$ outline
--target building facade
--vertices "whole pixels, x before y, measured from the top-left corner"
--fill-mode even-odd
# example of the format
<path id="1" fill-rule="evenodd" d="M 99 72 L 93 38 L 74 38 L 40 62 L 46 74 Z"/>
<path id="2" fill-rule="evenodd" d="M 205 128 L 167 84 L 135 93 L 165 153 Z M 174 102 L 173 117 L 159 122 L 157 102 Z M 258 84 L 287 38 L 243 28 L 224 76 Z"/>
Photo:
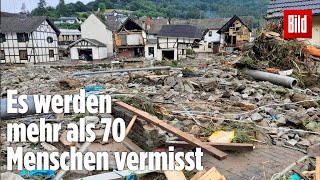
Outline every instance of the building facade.
<path id="1" fill-rule="evenodd" d="M 112 57 L 114 54 L 113 55 L 114 49 L 114 41 L 113 32 L 111 28 L 102 20 L 93 14 L 91 14 L 81 25 L 81 36 L 82 38 L 93 39 L 98 41 L 106 45 L 107 49 L 107 55 L 108 57 Z"/>
<path id="2" fill-rule="evenodd" d="M 9 17 L 5 17 L 1 16 L 1 30 L 0 35 L 1 57 L 1 63 L 27 63 L 29 62 L 36 63 L 53 61 L 57 61 L 59 59 L 58 52 L 58 36 L 60 32 L 59 30 L 47 17 L 41 16 L 28 17 L 23 12 L 19 15 L 13 15 Z"/>
<path id="3" fill-rule="evenodd" d="M 244 45 L 246 43 L 250 42 L 251 38 L 251 34 L 252 30 L 237 16 L 233 16 L 228 22 L 217 31 L 218 34 L 220 34 L 220 47 L 228 51 L 229 48 L 232 52 L 232 50 L 237 49 L 241 49 Z"/>
<path id="4" fill-rule="evenodd" d="M 269 4 L 267 12 L 267 17 L 265 18 L 270 21 L 283 19 L 283 11 L 287 9 L 290 10 L 290 9 L 305 10 L 312 10 L 313 17 L 312 18 L 312 38 L 310 39 L 301 39 L 313 45 L 320 45 L 320 1 L 318 0 L 309 0 L 305 1 L 297 0 L 271 0 Z"/>
<path id="5" fill-rule="evenodd" d="M 157 54 L 157 60 L 178 60 L 184 58 L 186 58 L 187 54 L 188 54 L 193 51 L 193 48 L 197 48 L 199 46 L 199 42 L 203 39 L 204 34 L 206 34 L 207 30 L 195 26 L 187 25 L 163 25 L 160 30 L 157 36 L 158 51 Z"/>
<path id="6" fill-rule="evenodd" d="M 128 17 L 126 21 L 122 24 L 114 34 L 116 45 L 116 50 L 117 52 L 119 57 L 131 58 L 138 57 L 144 57 L 146 40 L 146 33 L 139 24 L 134 21 L 131 17 Z"/>

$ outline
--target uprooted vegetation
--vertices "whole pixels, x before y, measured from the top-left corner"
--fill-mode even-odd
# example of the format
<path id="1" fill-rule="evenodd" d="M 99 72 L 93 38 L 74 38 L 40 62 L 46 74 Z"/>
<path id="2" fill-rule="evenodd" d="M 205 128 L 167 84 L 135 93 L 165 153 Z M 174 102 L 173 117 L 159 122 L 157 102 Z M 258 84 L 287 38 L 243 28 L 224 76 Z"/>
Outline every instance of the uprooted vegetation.
<path id="1" fill-rule="evenodd" d="M 244 52 L 243 51 L 242 57 L 239 62 L 242 66 L 237 66 L 243 68 L 256 69 L 278 74 L 280 71 L 293 70 L 292 76 L 298 80 L 298 86 L 303 87 L 316 86 L 315 81 L 314 80 L 319 78 L 319 58 L 313 56 L 319 54 L 320 50 L 313 46 L 309 45 L 306 41 L 295 39 L 284 39 L 282 33 L 283 31 L 282 22 L 269 22 L 263 32 L 258 32 L 258 35 L 253 42 L 251 48 Z"/>

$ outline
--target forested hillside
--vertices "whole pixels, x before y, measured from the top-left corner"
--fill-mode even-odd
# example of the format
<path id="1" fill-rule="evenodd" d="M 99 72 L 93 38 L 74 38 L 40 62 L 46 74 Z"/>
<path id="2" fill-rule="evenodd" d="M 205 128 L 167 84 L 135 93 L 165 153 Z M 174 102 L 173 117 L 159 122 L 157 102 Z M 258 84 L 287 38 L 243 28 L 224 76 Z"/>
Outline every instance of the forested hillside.
<path id="1" fill-rule="evenodd" d="M 81 1 L 65 4 L 64 0 L 61 0 L 57 7 L 47 7 L 45 1 L 46 0 L 39 0 L 38 7 L 30 13 L 34 15 L 47 15 L 53 18 L 64 16 L 82 15 L 85 16 L 92 11 L 97 11 L 99 8 L 102 12 L 108 9 L 124 9 L 129 11 L 132 15 L 140 17 L 142 16 L 176 18 L 201 18 L 224 17 L 230 17 L 235 14 L 241 16 L 254 16 L 256 22 L 265 15 L 269 0 L 95 0 L 84 5 Z"/>

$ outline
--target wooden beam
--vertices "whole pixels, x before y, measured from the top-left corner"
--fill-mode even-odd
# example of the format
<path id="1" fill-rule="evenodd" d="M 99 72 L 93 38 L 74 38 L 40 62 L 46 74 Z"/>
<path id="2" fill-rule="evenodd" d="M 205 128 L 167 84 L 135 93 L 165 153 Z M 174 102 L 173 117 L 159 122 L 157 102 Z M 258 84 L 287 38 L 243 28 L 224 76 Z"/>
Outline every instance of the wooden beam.
<path id="1" fill-rule="evenodd" d="M 320 156 L 318 157 L 316 157 L 316 180 L 320 180 Z"/>
<path id="2" fill-rule="evenodd" d="M 227 154 L 207 144 L 202 142 L 198 139 L 194 137 L 189 134 L 182 131 L 158 119 L 157 117 L 153 116 L 146 112 L 131 106 L 123 102 L 116 102 L 117 105 L 125 109 L 134 113 L 143 118 L 149 122 L 175 135 L 181 139 L 191 144 L 196 147 L 199 147 L 203 149 L 203 151 L 216 158 L 220 160 L 225 159 L 227 155 Z"/>
<path id="3" fill-rule="evenodd" d="M 164 171 L 165 177 L 166 175 L 167 180 L 187 180 L 183 172 L 184 171 Z"/>
<path id="4" fill-rule="evenodd" d="M 213 167 L 202 176 L 197 180 L 226 180 L 226 178 L 218 172 L 216 168 L 214 167 Z"/>
<path id="5" fill-rule="evenodd" d="M 201 171 L 199 171 L 189 180 L 197 180 L 204 175 L 207 171 L 205 169 Z"/>
<path id="6" fill-rule="evenodd" d="M 137 115 L 134 115 L 131 120 L 129 124 L 126 129 L 125 135 L 126 137 L 129 133 L 135 122 L 137 118 Z"/>
<path id="7" fill-rule="evenodd" d="M 225 151 L 223 150 L 230 151 L 251 151 L 255 148 L 253 144 L 241 143 L 221 143 L 203 142 L 206 143 L 208 145 L 212 146 L 220 150 Z M 192 148 L 191 145 L 184 141 L 166 141 L 166 146 L 172 146 L 184 148 Z"/>

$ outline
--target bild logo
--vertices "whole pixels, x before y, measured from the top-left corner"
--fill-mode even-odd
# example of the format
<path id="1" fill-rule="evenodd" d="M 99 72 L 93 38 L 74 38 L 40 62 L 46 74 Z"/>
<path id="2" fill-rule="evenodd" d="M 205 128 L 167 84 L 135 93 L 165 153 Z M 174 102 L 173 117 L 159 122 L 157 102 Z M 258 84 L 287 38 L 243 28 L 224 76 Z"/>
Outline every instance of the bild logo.
<path id="1" fill-rule="evenodd" d="M 284 38 L 312 38 L 312 10 L 284 10 Z"/>

